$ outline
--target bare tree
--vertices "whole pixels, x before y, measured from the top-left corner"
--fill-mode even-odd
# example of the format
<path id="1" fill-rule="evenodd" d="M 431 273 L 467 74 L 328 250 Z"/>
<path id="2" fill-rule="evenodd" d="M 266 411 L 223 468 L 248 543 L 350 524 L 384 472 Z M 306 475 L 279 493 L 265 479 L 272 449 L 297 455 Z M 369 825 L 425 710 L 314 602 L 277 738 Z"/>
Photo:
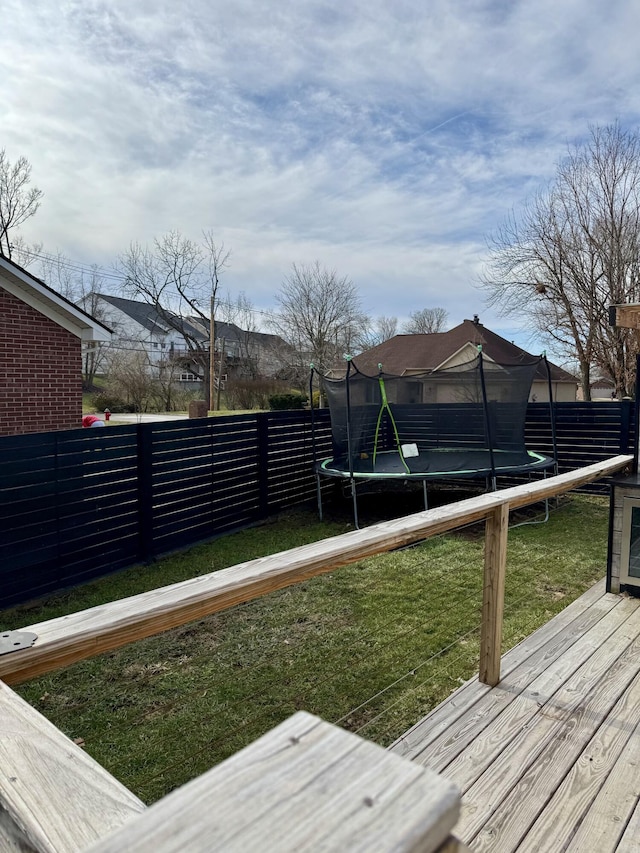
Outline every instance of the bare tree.
<path id="1" fill-rule="evenodd" d="M 361 352 L 378 345 L 390 339 L 396 335 L 398 330 L 398 321 L 396 317 L 379 316 L 373 320 L 366 318 L 366 321 L 359 331 L 356 346 L 357 351 Z"/>
<path id="2" fill-rule="evenodd" d="M 260 353 L 257 338 L 258 331 L 253 304 L 244 291 L 240 292 L 234 300 L 229 295 L 224 303 L 220 302 L 221 309 L 220 315 L 224 321 L 233 325 L 237 331 L 237 346 L 238 372 L 240 376 L 246 379 L 256 379 L 260 374 Z"/>
<path id="3" fill-rule="evenodd" d="M 123 399 L 134 407 L 136 412 L 146 412 L 157 394 L 159 390 L 157 377 L 153 375 L 147 354 L 142 351 L 114 350 L 110 352 L 107 373 L 108 377 L 106 389 L 107 393 Z"/>
<path id="4" fill-rule="evenodd" d="M 10 232 L 22 224 L 37 212 L 43 192 L 35 187 L 29 188 L 31 177 L 31 165 L 25 157 L 21 157 L 12 165 L 7 158 L 5 149 L 0 149 L 0 255 L 10 259 L 12 255 L 12 244 L 10 238 Z"/>
<path id="5" fill-rule="evenodd" d="M 445 330 L 448 318 L 448 314 L 445 309 L 439 307 L 435 308 L 426 308 L 413 312 L 409 315 L 409 319 L 403 326 L 401 331 L 405 334 L 426 334 L 440 332 Z"/>
<path id="6" fill-rule="evenodd" d="M 45 284 L 70 301 L 78 305 L 86 312 L 99 321 L 105 321 L 105 308 L 98 295 L 106 289 L 107 283 L 96 264 L 87 269 L 80 268 L 59 251 L 54 254 L 45 253 L 41 244 L 28 245 L 19 236 L 12 245 L 14 259 L 24 267 L 43 280 Z M 96 374 L 101 373 L 105 365 L 105 353 L 110 345 L 100 342 L 82 342 L 83 386 L 87 391 L 93 387 Z"/>
<path id="7" fill-rule="evenodd" d="M 335 270 L 328 270 L 317 261 L 312 264 L 293 264 L 291 274 L 286 278 L 276 298 L 281 308 L 272 323 L 273 329 L 291 346 L 290 355 L 295 354 L 288 365 L 291 375 L 297 375 L 299 383 L 304 387 L 304 376 L 308 377 L 310 362 L 321 372 L 331 369 L 342 355 L 351 351 L 357 339 L 359 329 L 366 319 L 360 309 L 360 300 L 356 287 L 347 277 L 339 276 Z"/>
<path id="8" fill-rule="evenodd" d="M 88 273 L 81 272 L 76 283 L 75 293 L 81 295 L 74 300 L 81 305 L 83 310 L 99 321 L 105 321 L 105 305 L 99 298 L 104 289 L 104 281 L 97 268 L 93 266 Z M 106 357 L 109 347 L 109 343 L 93 342 L 82 342 L 82 375 L 83 387 L 87 390 L 94 388 L 96 376 L 104 372 L 107 362 Z"/>
<path id="9" fill-rule="evenodd" d="M 615 382 L 617 395 L 628 395 L 638 341 L 634 332 L 608 326 L 608 305 L 640 301 L 640 137 L 615 125 L 592 128 L 587 143 L 570 149 L 567 157 L 558 165 L 553 183 L 526 205 L 520 216 L 511 215 L 493 239 L 484 286 L 489 290 L 490 304 L 497 305 L 503 313 L 526 317 L 552 349 L 568 360 L 578 360 L 584 399 L 590 399 L 591 370 L 596 365 Z"/>
<path id="10" fill-rule="evenodd" d="M 221 245 L 216 244 L 211 232 L 204 232 L 200 244 L 185 237 L 177 231 L 172 231 L 154 240 L 153 247 L 143 247 L 137 243 L 132 243 L 128 251 L 119 258 L 119 267 L 125 276 L 124 290 L 134 298 L 140 298 L 152 305 L 167 326 L 179 332 L 184 339 L 191 359 L 203 371 L 205 399 L 210 399 L 209 384 L 209 335 L 202 334 L 202 329 L 209 330 L 210 317 L 215 314 L 221 273 L 228 264 L 230 253 Z M 186 320 L 191 317 L 197 322 L 191 323 Z"/>

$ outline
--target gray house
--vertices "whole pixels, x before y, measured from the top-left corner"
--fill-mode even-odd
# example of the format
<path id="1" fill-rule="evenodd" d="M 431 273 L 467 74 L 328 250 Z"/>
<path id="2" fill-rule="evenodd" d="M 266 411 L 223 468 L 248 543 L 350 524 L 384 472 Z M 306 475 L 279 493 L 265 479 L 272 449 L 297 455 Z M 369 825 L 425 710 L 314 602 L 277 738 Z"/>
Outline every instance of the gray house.
<path id="1" fill-rule="evenodd" d="M 209 323 L 198 317 L 181 317 L 168 311 L 160 312 L 154 306 L 147 303 L 106 294 L 93 294 L 91 303 L 100 307 L 100 315 L 113 331 L 113 349 L 145 352 L 150 367 L 160 370 L 169 363 L 179 366 L 174 375 L 178 381 L 190 384 L 202 383 L 208 369 L 209 353 Z M 233 323 L 215 322 L 215 348 L 218 371 L 223 376 L 249 379 L 275 376 L 282 365 L 282 352 L 289 347 L 278 335 L 243 330 Z"/>

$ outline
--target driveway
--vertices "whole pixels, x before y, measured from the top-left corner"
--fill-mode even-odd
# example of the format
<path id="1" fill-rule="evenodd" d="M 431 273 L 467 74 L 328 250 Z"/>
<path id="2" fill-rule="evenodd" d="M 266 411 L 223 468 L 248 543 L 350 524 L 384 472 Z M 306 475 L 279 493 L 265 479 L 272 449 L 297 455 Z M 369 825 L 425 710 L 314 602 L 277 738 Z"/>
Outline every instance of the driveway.
<path id="1" fill-rule="evenodd" d="M 110 420 L 121 424 L 128 423 L 146 423 L 164 421 L 168 421 L 183 420 L 188 418 L 188 414 L 162 413 L 133 413 L 111 413 Z"/>

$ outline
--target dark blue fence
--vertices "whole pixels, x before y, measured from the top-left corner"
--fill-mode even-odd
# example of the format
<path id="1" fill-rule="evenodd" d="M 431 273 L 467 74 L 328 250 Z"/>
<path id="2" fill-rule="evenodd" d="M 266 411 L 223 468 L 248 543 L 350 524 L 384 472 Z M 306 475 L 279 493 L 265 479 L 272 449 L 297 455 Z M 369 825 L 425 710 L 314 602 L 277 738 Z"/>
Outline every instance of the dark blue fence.
<path id="1" fill-rule="evenodd" d="M 135 564 L 255 522 L 285 508 L 315 500 L 316 486 L 312 470 L 313 456 L 310 411 L 291 411 L 105 428 L 101 430 L 74 430 L 0 438 L 0 607 L 4 607 Z M 633 404 L 623 403 L 557 403 L 557 442 L 560 471 L 572 469 L 621 453 L 633 452 Z M 527 411 L 527 446 L 548 453 L 553 445 L 547 406 L 533 403 Z M 330 421 L 327 409 L 316 413 L 315 441 L 318 458 L 331 455 Z"/>

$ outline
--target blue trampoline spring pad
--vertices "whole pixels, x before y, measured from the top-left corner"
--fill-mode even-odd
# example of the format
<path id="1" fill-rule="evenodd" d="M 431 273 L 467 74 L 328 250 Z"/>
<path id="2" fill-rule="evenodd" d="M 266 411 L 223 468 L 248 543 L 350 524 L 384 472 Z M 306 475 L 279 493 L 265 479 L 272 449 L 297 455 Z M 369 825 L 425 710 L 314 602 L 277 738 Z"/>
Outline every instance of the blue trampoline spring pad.
<path id="1" fill-rule="evenodd" d="M 412 479 L 416 480 L 490 476 L 549 469 L 555 465 L 554 459 L 534 451 L 493 450 L 493 467 L 489 449 L 438 448 L 427 450 L 421 450 L 418 455 L 404 458 L 396 451 L 385 451 L 377 454 L 374 461 L 373 455 L 364 454 L 353 460 L 351 470 L 348 460 L 336 461 L 332 458 L 325 459 L 316 466 L 317 472 L 325 476 L 339 478 Z"/>

